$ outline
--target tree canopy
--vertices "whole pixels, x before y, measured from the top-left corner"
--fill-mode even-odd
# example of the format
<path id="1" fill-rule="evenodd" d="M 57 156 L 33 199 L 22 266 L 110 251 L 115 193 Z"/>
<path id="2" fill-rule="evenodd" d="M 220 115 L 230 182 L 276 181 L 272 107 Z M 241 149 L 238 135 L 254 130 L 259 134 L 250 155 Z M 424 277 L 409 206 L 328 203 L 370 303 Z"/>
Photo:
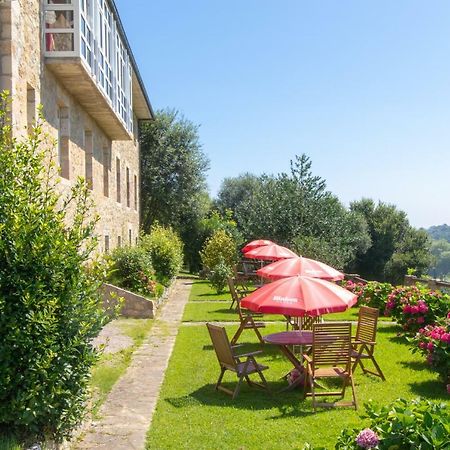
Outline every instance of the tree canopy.
<path id="1" fill-rule="evenodd" d="M 156 116 L 154 121 L 143 124 L 141 128 L 141 188 L 142 210 L 142 225 L 145 230 L 149 230 L 152 224 L 157 221 L 163 225 L 169 225 L 180 231 L 187 215 L 191 216 L 193 211 L 198 211 L 204 201 L 206 190 L 205 174 L 209 167 L 209 162 L 203 151 L 199 140 L 198 127 L 174 110 L 161 110 L 156 112 Z"/>
<path id="2" fill-rule="evenodd" d="M 376 205 L 373 200 L 364 198 L 359 201 L 352 202 L 350 206 L 351 211 L 358 213 L 364 217 L 367 223 L 372 243 L 367 252 L 357 255 L 354 268 L 362 276 L 370 279 L 385 280 L 397 283 L 401 282 L 408 269 L 413 269 L 419 274 L 424 273 L 431 262 L 429 250 L 429 241 L 425 231 L 411 228 L 405 212 L 398 210 L 396 206 L 380 202 Z"/>
<path id="3" fill-rule="evenodd" d="M 325 180 L 311 173 L 311 162 L 306 155 L 297 156 L 291 163 L 290 173 L 282 173 L 277 176 L 262 175 L 256 178 L 247 174 L 236 179 L 227 179 L 223 185 L 219 194 L 220 200 L 232 198 L 235 205 L 234 215 L 239 229 L 247 240 L 266 237 L 286 246 L 291 247 L 305 256 L 318 257 L 341 268 L 354 258 L 356 252 L 365 250 L 370 243 L 364 221 L 358 216 L 347 211 L 335 196 L 326 190 Z M 251 187 L 251 192 L 242 188 L 249 183 Z M 244 192 L 240 200 L 235 192 Z M 225 206 L 232 206 L 229 202 Z"/>
<path id="4" fill-rule="evenodd" d="M 195 269 L 198 265 L 199 259 L 198 252 L 204 244 L 199 235 L 199 224 L 202 218 L 206 216 L 211 207 L 211 202 L 206 187 L 206 173 L 209 167 L 209 162 L 203 151 L 199 140 L 198 127 L 174 110 L 161 110 L 156 112 L 155 121 L 143 124 L 141 130 L 141 189 L 142 227 L 144 231 L 148 232 L 153 224 L 158 223 L 165 226 L 171 226 L 182 238 L 184 245 L 186 262 Z"/>

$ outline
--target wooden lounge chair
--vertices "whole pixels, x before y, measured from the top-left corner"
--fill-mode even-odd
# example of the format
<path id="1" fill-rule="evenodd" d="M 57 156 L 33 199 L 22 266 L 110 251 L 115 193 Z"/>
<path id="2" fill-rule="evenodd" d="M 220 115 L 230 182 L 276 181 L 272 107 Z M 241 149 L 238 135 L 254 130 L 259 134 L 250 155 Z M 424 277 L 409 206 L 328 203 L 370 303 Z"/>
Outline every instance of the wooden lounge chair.
<path id="1" fill-rule="evenodd" d="M 359 364 L 364 373 L 369 373 L 379 377 L 385 381 L 385 377 L 374 357 L 374 351 L 376 343 L 377 324 L 379 313 L 378 309 L 365 306 L 362 306 L 359 311 L 357 329 L 355 337 L 353 339 L 353 347 L 351 355 L 354 360 L 352 369 L 353 373 Z M 364 366 L 362 361 L 369 359 L 372 361 L 376 371 L 370 370 Z"/>
<path id="2" fill-rule="evenodd" d="M 239 316 L 240 324 L 238 329 L 234 335 L 231 340 L 231 344 L 234 346 L 244 330 L 253 329 L 258 338 L 261 343 L 265 343 L 264 342 L 261 334 L 258 329 L 266 327 L 264 322 L 255 321 L 255 318 L 261 318 L 261 314 L 254 314 L 247 310 L 241 308 L 240 302 L 242 297 L 238 292 L 235 287 L 234 281 L 232 278 L 228 278 L 228 284 L 229 288 L 233 301 L 236 305 L 236 308 Z"/>
<path id="3" fill-rule="evenodd" d="M 311 396 L 314 411 L 315 413 L 317 407 L 353 406 L 356 410 L 357 406 L 354 384 L 352 374 L 352 366 L 351 353 L 352 349 L 351 340 L 351 323 L 319 323 L 313 325 L 313 343 L 311 355 L 306 354 L 302 355 L 307 362 L 307 373 L 308 381 L 305 385 L 304 391 L 306 396 Z M 344 397 L 346 388 L 350 384 L 352 391 L 352 402 L 344 401 L 322 402 L 317 401 L 316 397 L 323 396 L 339 396 L 341 401 Z M 342 388 L 340 391 L 330 390 L 317 383 L 324 379 L 339 379 L 342 383 Z M 305 392 L 309 383 L 311 392 Z M 319 385 L 322 389 L 318 390 Z"/>
<path id="4" fill-rule="evenodd" d="M 233 400 L 238 395 L 242 380 L 245 379 L 250 386 L 257 386 L 268 389 L 267 383 L 262 371 L 268 369 L 268 366 L 262 365 L 256 362 L 254 356 L 263 352 L 259 351 L 246 353 L 239 355 L 234 355 L 234 350 L 228 339 L 226 328 L 206 323 L 221 370 L 218 380 L 215 386 L 216 390 L 220 390 L 232 396 Z M 227 370 L 235 372 L 238 378 L 238 383 L 233 391 L 223 386 L 222 381 L 224 374 Z M 249 375 L 258 373 L 262 381 L 262 384 L 250 380 Z"/>

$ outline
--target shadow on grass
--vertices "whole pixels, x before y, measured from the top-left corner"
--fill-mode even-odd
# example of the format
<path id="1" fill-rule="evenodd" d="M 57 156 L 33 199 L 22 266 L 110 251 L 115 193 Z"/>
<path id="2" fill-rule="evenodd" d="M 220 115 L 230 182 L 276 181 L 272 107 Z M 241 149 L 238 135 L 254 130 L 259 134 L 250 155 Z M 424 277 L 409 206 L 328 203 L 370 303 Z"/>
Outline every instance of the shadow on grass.
<path id="1" fill-rule="evenodd" d="M 207 384 L 187 395 L 179 397 L 167 398 L 164 400 L 176 408 L 185 408 L 200 405 L 253 411 L 270 410 L 277 408 L 279 413 L 266 418 L 266 420 L 282 419 L 288 417 L 294 417 L 298 418 L 312 415 L 311 400 L 303 398 L 303 393 L 301 389 L 284 393 L 276 392 L 286 385 L 282 382 L 268 382 L 270 393 L 258 387 L 249 387 L 246 383 L 242 383 L 239 395 L 233 400 L 230 396 L 225 393 L 215 389 L 215 384 Z M 236 388 L 236 383 L 230 382 L 222 385 L 232 391 Z M 252 377 L 255 381 L 258 378 Z"/>
<path id="2" fill-rule="evenodd" d="M 420 396 L 427 399 L 432 400 L 448 400 L 448 394 L 445 387 L 444 383 L 443 383 L 436 379 L 437 380 L 429 380 L 421 382 L 409 383 L 409 386 L 411 386 L 411 391 Z"/>
<path id="3" fill-rule="evenodd" d="M 401 361 L 400 363 L 403 367 L 413 369 L 411 370 L 420 371 L 429 371 L 429 370 L 424 361 Z"/>

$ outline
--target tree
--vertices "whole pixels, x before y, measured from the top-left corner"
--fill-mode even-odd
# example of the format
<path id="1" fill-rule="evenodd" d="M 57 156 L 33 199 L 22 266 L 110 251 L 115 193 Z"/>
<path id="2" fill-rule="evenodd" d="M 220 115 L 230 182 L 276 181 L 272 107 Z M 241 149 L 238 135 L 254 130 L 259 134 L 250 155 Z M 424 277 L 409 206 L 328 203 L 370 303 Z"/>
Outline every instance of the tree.
<path id="1" fill-rule="evenodd" d="M 442 225 L 436 226 L 432 226 L 427 230 L 428 234 L 434 239 L 439 240 L 443 239 L 450 243 L 450 226 L 446 224 Z"/>
<path id="2" fill-rule="evenodd" d="M 370 242 L 364 221 L 358 216 L 347 211 L 335 196 L 326 190 L 325 180 L 311 173 L 311 162 L 306 155 L 300 155 L 291 162 L 290 174 L 283 173 L 276 176 L 263 175 L 257 179 L 258 183 L 253 186 L 252 195 L 245 198 L 236 206 L 235 215 L 238 225 L 246 239 L 268 238 L 284 245 L 292 247 L 305 256 L 318 257 L 328 263 L 343 267 L 354 258 L 356 253 L 365 251 Z"/>
<path id="3" fill-rule="evenodd" d="M 210 208 L 211 203 L 206 188 L 205 174 L 209 167 L 208 159 L 204 154 L 199 140 L 198 127 L 174 110 L 161 110 L 156 113 L 155 121 L 144 124 L 141 130 L 141 181 L 142 227 L 148 233 L 152 225 L 156 222 L 164 226 L 171 226 L 180 236 L 184 243 L 185 259 L 192 270 L 198 269 L 199 261 L 198 253 L 204 242 L 199 240 L 199 228 L 201 219 L 206 215 Z"/>
<path id="4" fill-rule="evenodd" d="M 358 213 L 364 217 L 367 223 L 372 243 L 368 251 L 358 256 L 353 269 L 364 277 L 381 281 L 401 282 L 408 268 L 415 269 L 420 275 L 430 264 L 429 243 L 425 233 L 410 226 L 405 212 L 398 210 L 395 206 L 380 202 L 376 205 L 372 199 L 361 199 L 360 201 L 352 202 L 350 206 L 351 211 Z"/>
<path id="5" fill-rule="evenodd" d="M 208 159 L 204 154 L 199 140 L 198 127 L 174 110 L 161 110 L 156 113 L 155 121 L 143 124 L 141 130 L 141 180 L 142 226 L 147 232 L 155 221 L 165 226 L 172 226 L 176 231 L 181 232 L 184 224 L 184 219 L 191 216 L 191 212 L 196 210 L 206 191 L 205 174 L 209 167 Z"/>
<path id="6" fill-rule="evenodd" d="M 239 204 L 251 198 L 253 194 L 259 186 L 259 181 L 257 176 L 249 173 L 246 173 L 234 178 L 225 178 L 222 183 L 215 202 L 215 206 L 220 212 L 224 213 L 228 210 L 235 212 Z"/>
<path id="7" fill-rule="evenodd" d="M 432 240 L 431 243 L 430 251 L 433 257 L 433 261 L 429 271 L 430 275 L 436 278 L 446 278 L 450 273 L 450 242 L 443 239 L 438 240 Z"/>

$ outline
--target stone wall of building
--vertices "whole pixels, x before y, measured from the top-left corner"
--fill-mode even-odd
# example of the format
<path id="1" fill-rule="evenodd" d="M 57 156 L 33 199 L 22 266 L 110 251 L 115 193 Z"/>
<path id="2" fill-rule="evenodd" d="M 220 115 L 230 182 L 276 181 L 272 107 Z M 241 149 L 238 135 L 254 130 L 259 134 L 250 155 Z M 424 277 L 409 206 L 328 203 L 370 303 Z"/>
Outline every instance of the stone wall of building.
<path id="1" fill-rule="evenodd" d="M 139 230 L 139 149 L 137 140 L 121 141 L 111 141 L 90 115 L 86 113 L 74 97 L 70 95 L 52 72 L 46 68 L 43 52 L 42 6 L 40 0 L 0 0 L 0 23 L 1 27 L 0 40 L 0 87 L 10 89 L 12 96 L 12 118 L 14 133 L 18 135 L 26 134 L 30 118 L 35 117 L 38 104 L 42 104 L 44 117 L 47 123 L 45 129 L 56 143 L 53 153 L 56 162 L 60 160 L 60 143 L 55 141 L 62 140 L 61 129 L 68 133 L 68 171 L 61 179 L 60 188 L 62 192 L 67 192 L 78 177 L 91 173 L 92 193 L 96 211 L 100 218 L 96 230 L 99 238 L 100 250 L 104 251 L 120 245 L 135 243 Z M 61 108 L 65 108 L 67 121 L 63 126 L 61 119 Z M 87 166 L 92 167 L 92 171 L 86 172 Z"/>
<path id="2" fill-rule="evenodd" d="M 0 91 L 6 90 L 11 91 L 12 70 L 11 57 L 12 50 L 11 31 L 11 1 L 0 0 Z"/>

